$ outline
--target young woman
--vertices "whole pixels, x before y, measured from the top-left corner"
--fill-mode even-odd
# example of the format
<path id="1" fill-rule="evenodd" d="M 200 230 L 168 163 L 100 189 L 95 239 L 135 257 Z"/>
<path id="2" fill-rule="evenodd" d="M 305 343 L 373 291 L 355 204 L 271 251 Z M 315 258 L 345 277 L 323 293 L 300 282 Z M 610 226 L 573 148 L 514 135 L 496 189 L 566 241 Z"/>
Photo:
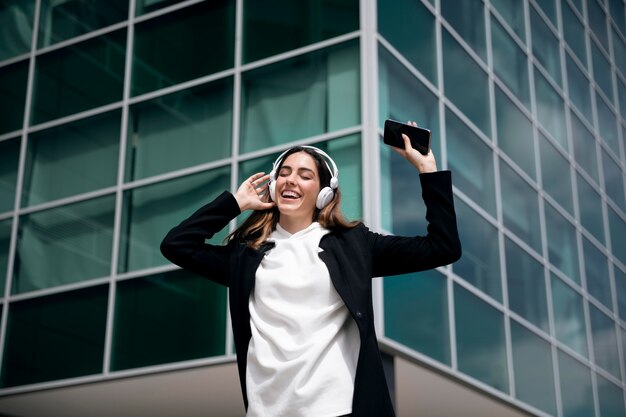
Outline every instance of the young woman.
<path id="1" fill-rule="evenodd" d="M 289 149 L 277 159 L 270 174 L 258 173 L 244 181 L 235 194 L 225 192 L 170 231 L 161 244 L 161 252 L 175 264 L 229 287 L 229 300 L 241 387 L 248 417 L 281 417 L 393 416 L 394 412 L 386 383 L 374 328 L 371 283 L 373 277 L 401 274 L 434 268 L 456 261 L 462 255 L 454 211 L 450 171 L 438 171 L 432 152 L 425 156 L 413 149 L 405 135 L 405 150 L 397 150 L 419 171 L 423 197 L 427 210 L 428 232 L 426 236 L 409 237 L 385 236 L 369 231 L 362 223 L 346 221 L 341 215 L 337 168 L 331 158 L 319 149 L 305 146 Z M 230 236 L 226 245 L 218 247 L 204 242 L 245 210 L 254 210 L 248 219 Z"/>

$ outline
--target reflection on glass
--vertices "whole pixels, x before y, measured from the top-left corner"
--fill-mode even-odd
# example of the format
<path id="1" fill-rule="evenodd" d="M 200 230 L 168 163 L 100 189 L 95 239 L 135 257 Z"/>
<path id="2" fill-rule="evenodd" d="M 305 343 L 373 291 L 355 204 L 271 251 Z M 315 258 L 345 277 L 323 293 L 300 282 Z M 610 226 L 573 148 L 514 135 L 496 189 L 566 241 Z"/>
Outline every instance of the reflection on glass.
<path id="1" fill-rule="evenodd" d="M 433 83 L 437 83 L 437 68 L 435 30 L 435 19 L 431 12 L 422 4 L 413 0 L 395 0 L 392 8 L 382 1 L 378 1 L 378 29 L 381 35 L 397 49 L 407 60 Z M 385 49 L 379 45 L 379 55 Z M 420 39 L 419 43 L 414 41 Z"/>
<path id="2" fill-rule="evenodd" d="M 29 52 L 31 49 L 33 27 L 33 21 L 35 6 L 35 0 L 3 0 L 0 9 L 0 28 L 2 28 L 2 36 L 0 36 L 0 61 Z M 0 106 L 4 111 L 6 107 Z"/>
<path id="3" fill-rule="evenodd" d="M 591 47 L 594 78 L 597 84 L 608 98 L 612 101 L 613 97 L 613 89 L 612 82 L 611 65 L 610 63 L 597 46 L 595 42 L 590 42 Z"/>
<path id="4" fill-rule="evenodd" d="M 497 21 L 493 18 L 491 27 L 492 31 L 493 63 L 495 73 L 499 76 L 520 101 L 530 110 L 530 97 L 527 58 L 526 54 L 518 46 L 513 39 Z"/>
<path id="5" fill-rule="evenodd" d="M 153 276 L 122 281 L 117 284 L 111 367 L 112 371 L 219 355 L 225 354 L 226 316 L 226 288 L 207 279 L 183 270 L 177 270 Z"/>
<path id="6" fill-rule="evenodd" d="M 590 86 L 589 81 L 583 72 L 574 61 L 569 54 L 566 54 L 567 60 L 567 67 L 568 81 L 569 95 L 572 102 L 576 108 L 589 123 L 593 123 L 593 117 L 591 109 L 591 103 Z"/>
<path id="7" fill-rule="evenodd" d="M 568 211 L 572 216 L 574 215 L 571 173 L 569 162 L 550 142 L 544 135 L 539 134 L 539 145 L 541 161 L 542 175 L 542 185 L 544 190 L 560 205 Z"/>
<path id="8" fill-rule="evenodd" d="M 490 122 L 488 86 L 488 76 L 473 59 L 449 33 L 443 30 L 443 55 L 444 83 L 445 95 L 480 129 L 489 137 L 491 133 Z"/>
<path id="9" fill-rule="evenodd" d="M 565 124 L 564 103 L 562 98 L 559 94 L 537 69 L 535 69 L 535 88 L 537 111 L 538 118 L 541 124 L 552 136 L 563 149 L 567 150 L 568 148 L 566 137 Z"/>
<path id="10" fill-rule="evenodd" d="M 31 205 L 107 187 L 115 185 L 117 179 L 121 112 L 114 111 L 34 133 L 29 136 L 24 182 L 23 205 Z"/>
<path id="11" fill-rule="evenodd" d="M 17 175 L 21 141 L 18 137 L 10 140 L 0 141 L 0 212 L 10 211 L 14 209 Z"/>
<path id="12" fill-rule="evenodd" d="M 595 363 L 614 376 L 618 379 L 621 379 L 620 370 L 616 330 L 614 321 L 599 310 L 599 309 L 590 303 L 589 307 Z"/>
<path id="13" fill-rule="evenodd" d="M 596 91 L 596 104 L 598 120 L 598 128 L 600 135 L 603 140 L 616 154 L 620 153 L 617 127 L 616 116 L 612 109 L 607 104 L 601 96 Z"/>
<path id="14" fill-rule="evenodd" d="M 613 264 L 613 268 L 615 280 L 616 293 L 617 295 L 618 311 L 619 317 L 624 321 L 626 321 L 626 272 L 622 271 L 617 265 Z"/>
<path id="15" fill-rule="evenodd" d="M 593 244 L 585 238 L 583 238 L 583 247 L 586 282 L 588 292 L 599 301 L 610 309 L 612 308 L 611 294 L 609 273 L 608 260 L 606 256 Z"/>
<path id="16" fill-rule="evenodd" d="M 282 0 L 266 0 L 262 2 L 251 0 L 246 0 L 244 5 L 243 38 L 243 59 L 244 63 L 253 61 L 283 52 L 301 47 L 350 32 L 358 30 L 359 26 L 359 0 L 338 0 L 328 1 L 302 0 L 294 2 L 286 2 Z"/>
<path id="17" fill-rule="evenodd" d="M 18 293 L 46 288 L 109 275 L 110 269 L 114 211 L 114 196 L 106 196 L 95 199 L 25 215 L 20 218 L 14 276 L 13 293 Z"/>
<path id="18" fill-rule="evenodd" d="M 580 62 L 586 67 L 587 63 L 586 55 L 585 34 L 585 30 L 583 24 L 571 8 L 568 2 L 562 2 L 563 30 L 565 40 L 577 57 Z"/>
<path id="19" fill-rule="evenodd" d="M 34 98 L 31 121 L 35 124 L 108 104 L 122 99 L 123 87 L 126 35 L 125 29 L 108 34 L 41 55 L 37 57 L 34 86 Z"/>
<path id="20" fill-rule="evenodd" d="M 506 227 L 525 241 L 530 246 L 541 254 L 541 236 L 539 220 L 539 205 L 537 192 L 532 186 L 516 173 L 502 160 L 500 166 L 501 189 L 503 218 Z"/>
<path id="21" fill-rule="evenodd" d="M 483 3 L 481 1 L 469 0 L 459 0 L 455 1 L 447 1 L 441 2 L 441 15 L 448 21 L 466 43 L 467 42 L 472 48 L 486 62 L 485 27 Z"/>
<path id="22" fill-rule="evenodd" d="M 502 314 L 460 286 L 455 284 L 454 289 L 457 352 L 459 370 L 503 392 L 508 392 L 508 376 L 503 318 Z"/>
<path id="23" fill-rule="evenodd" d="M 570 117 L 575 160 L 585 171 L 594 180 L 599 184 L 599 174 L 597 156 L 596 141 L 592 133 L 587 129 L 582 121 L 572 112 L 570 112 L 571 117 Z"/>
<path id="24" fill-rule="evenodd" d="M 38 39 L 39 47 L 43 47 L 93 31 L 125 20 L 128 15 L 128 0 L 109 0 L 105 3 L 94 0 L 73 0 L 69 1 L 47 0 L 42 0 L 39 19 L 39 34 Z"/>
<path id="25" fill-rule="evenodd" d="M 525 402 L 553 415 L 557 414 L 556 408 L 555 387 L 550 344 L 534 334 L 514 321 L 511 321 L 512 350 L 516 397 Z"/>
<path id="26" fill-rule="evenodd" d="M 130 190 L 125 193 L 122 223 L 118 271 L 125 272 L 162 265 L 167 262 L 160 253 L 158 244 L 170 229 L 205 204 L 211 201 L 225 190 L 230 188 L 229 166 L 218 169 Z M 228 232 L 227 227 L 211 239 L 211 243 L 220 244 Z"/>
<path id="27" fill-rule="evenodd" d="M 522 42 L 525 42 L 525 30 L 524 7 L 524 3 L 517 0 L 491 0 L 491 3 L 500 14 L 506 21 L 508 25 L 512 28 Z M 493 18 L 492 23 L 493 25 L 494 19 Z"/>
<path id="28" fill-rule="evenodd" d="M 231 152 L 232 120 L 232 78 L 227 78 L 204 85 L 163 96 L 131 106 L 127 142 L 125 180 L 132 181 L 163 173 L 229 157 Z"/>
<path id="29" fill-rule="evenodd" d="M 10 246 L 11 231 L 12 225 L 12 221 L 10 219 L 6 220 L 0 221 L 0 293 L 2 296 L 4 295 L 7 271 Z"/>
<path id="30" fill-rule="evenodd" d="M 155 11 L 165 7 L 173 5 L 181 2 L 185 0 L 136 0 L 136 14 L 137 16 Z"/>
<path id="31" fill-rule="evenodd" d="M 579 173 L 577 176 L 578 194 L 578 198 L 580 214 L 580 221 L 583 227 L 595 236 L 601 244 L 605 244 L 604 225 L 602 206 L 602 201 L 601 197 L 594 187 L 587 182 Z"/>
<path id="32" fill-rule="evenodd" d="M 539 7 L 546 15 L 550 20 L 555 27 L 559 24 L 557 24 L 556 13 L 556 9 L 555 0 L 542 0 L 536 3 Z"/>
<path id="33" fill-rule="evenodd" d="M 385 324 L 385 335 L 440 362 L 450 364 L 450 347 L 448 321 L 448 303 L 445 278 L 434 269 L 426 272 L 398 277 L 391 277 L 384 280 Z M 405 318 L 411 316 L 411 321 Z"/>
<path id="34" fill-rule="evenodd" d="M 613 46 L 613 50 L 614 60 L 617 64 L 616 65 L 616 70 L 620 72 L 624 76 L 626 76 L 626 68 L 623 68 L 626 61 L 626 42 L 624 42 L 616 30 L 612 27 L 613 38 L 612 36 Z M 611 0 L 610 3 L 616 3 L 616 0 Z M 622 22 L 626 22 L 626 19 L 622 19 L 621 18 Z M 626 33 L 626 31 L 623 31 L 622 34 Z M 621 7 L 624 7 L 623 3 Z M 622 16 L 624 15 L 622 11 Z"/>
<path id="35" fill-rule="evenodd" d="M 548 256 L 550 263 L 559 269 L 575 282 L 580 283 L 579 258 L 577 248 L 576 231 L 573 225 L 567 220 L 549 204 L 544 205 L 545 211 L 547 240 L 548 248 Z"/>
<path id="36" fill-rule="evenodd" d="M 137 95 L 190 80 L 232 67 L 234 63 L 234 48 L 235 26 L 234 0 L 214 0 L 200 2 L 191 6 L 137 24 L 135 30 L 132 82 L 132 94 Z"/>
<path id="37" fill-rule="evenodd" d="M 493 159 L 492 150 L 477 136 L 451 111 L 447 110 L 445 115 L 446 121 L 446 141 L 449 167 L 455 174 L 455 185 L 474 200 L 483 208 L 495 216 L 495 187 Z"/>
<path id="38" fill-rule="evenodd" d="M 582 296 L 571 287 L 555 275 L 551 273 L 552 291 L 552 303 L 555 326 L 555 335 L 558 341 L 566 345 L 584 357 L 588 357 L 587 342 L 587 336 L 583 306 Z"/>
<path id="39" fill-rule="evenodd" d="M 626 34 L 626 26 L 625 7 L 624 3 L 618 0 L 608 0 L 609 10 L 609 14 L 614 23 L 615 23 L 621 32 L 622 36 Z M 615 39 L 615 36 L 612 37 Z"/>
<path id="40" fill-rule="evenodd" d="M 608 38 L 606 16 L 604 12 L 596 0 L 590 0 L 586 2 L 587 4 L 587 9 L 589 25 L 593 33 L 604 47 L 605 51 L 609 51 Z"/>
<path id="41" fill-rule="evenodd" d="M 619 102 L 621 115 L 623 119 L 626 119 L 626 83 L 620 79 L 618 79 L 618 88 Z M 622 62 L 626 62 L 626 58 Z"/>
<path id="42" fill-rule="evenodd" d="M 596 374 L 598 389 L 598 398 L 600 413 L 601 417 L 617 417 L 626 415 L 626 412 L 624 404 L 624 394 L 622 388 L 609 381 L 598 374 Z"/>
<path id="43" fill-rule="evenodd" d="M 562 400 L 563 417 L 583 417 L 594 416 L 594 402 L 593 398 L 591 376 L 589 368 L 577 361 L 567 354 L 559 350 L 558 357 L 561 400 Z"/>
<path id="44" fill-rule="evenodd" d="M 559 43 L 557 38 L 543 19 L 531 6 L 530 8 L 531 31 L 532 37 L 532 48 L 533 54 L 536 59 L 547 71 L 555 82 L 561 86 L 561 73 L 559 47 Z"/>
<path id="45" fill-rule="evenodd" d="M 608 210 L 609 222 L 609 228 L 611 240 L 612 254 L 618 258 L 622 263 L 626 264 L 626 223 L 610 206 Z"/>
<path id="46" fill-rule="evenodd" d="M 20 129 L 23 127 L 28 73 L 28 60 L 24 60 L 4 67 L 0 67 L 0 110 L 0 134 Z"/>
<path id="47" fill-rule="evenodd" d="M 248 152 L 356 125 L 360 122 L 360 107 L 359 54 L 356 42 L 349 42 L 343 44 L 249 71 L 242 74 L 241 152 Z"/>
<path id="48" fill-rule="evenodd" d="M 102 373 L 107 313 L 108 286 L 104 285 L 25 300 L 12 302 L 9 307 L 7 327 L 7 339 L 5 343 L 2 378 L 0 383 L 2 387 L 7 387 Z"/>
<path id="49" fill-rule="evenodd" d="M 624 192 L 624 180 L 625 176 L 622 170 L 618 164 L 606 151 L 602 151 L 602 155 L 604 171 L 605 190 L 608 196 L 622 211 L 626 212 L 626 198 Z"/>
<path id="50" fill-rule="evenodd" d="M 542 265 L 509 239 L 506 239 L 505 244 L 507 276 L 509 305 L 512 310 L 533 324 L 549 333 L 546 291 L 543 265 Z"/>

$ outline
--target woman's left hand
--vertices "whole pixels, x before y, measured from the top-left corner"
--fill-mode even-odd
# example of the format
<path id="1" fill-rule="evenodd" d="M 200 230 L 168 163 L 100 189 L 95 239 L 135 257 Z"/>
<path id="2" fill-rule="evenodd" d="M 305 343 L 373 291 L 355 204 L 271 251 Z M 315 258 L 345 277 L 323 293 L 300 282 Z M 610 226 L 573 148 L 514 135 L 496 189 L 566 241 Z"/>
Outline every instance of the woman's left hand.
<path id="1" fill-rule="evenodd" d="M 410 140 L 408 136 L 402 133 L 405 149 L 391 148 L 406 159 L 417 169 L 420 174 L 423 173 L 433 172 L 437 171 L 437 166 L 435 158 L 431 148 L 426 156 L 422 154 L 411 146 Z M 409 121 L 408 124 L 417 127 L 417 123 L 413 121 Z"/>

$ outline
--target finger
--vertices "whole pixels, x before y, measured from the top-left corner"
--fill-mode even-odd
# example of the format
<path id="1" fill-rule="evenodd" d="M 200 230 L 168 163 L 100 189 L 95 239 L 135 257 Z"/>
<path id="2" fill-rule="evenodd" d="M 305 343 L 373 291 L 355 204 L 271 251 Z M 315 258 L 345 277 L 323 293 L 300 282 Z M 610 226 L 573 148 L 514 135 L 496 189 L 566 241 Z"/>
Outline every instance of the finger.
<path id="1" fill-rule="evenodd" d="M 253 183 L 260 178 L 264 176 L 264 172 L 257 172 L 248 178 L 248 182 Z"/>
<path id="2" fill-rule="evenodd" d="M 409 137 L 405 134 L 403 132 L 402 137 L 404 141 L 404 151 L 408 153 L 411 149 L 412 148 L 411 143 Z"/>

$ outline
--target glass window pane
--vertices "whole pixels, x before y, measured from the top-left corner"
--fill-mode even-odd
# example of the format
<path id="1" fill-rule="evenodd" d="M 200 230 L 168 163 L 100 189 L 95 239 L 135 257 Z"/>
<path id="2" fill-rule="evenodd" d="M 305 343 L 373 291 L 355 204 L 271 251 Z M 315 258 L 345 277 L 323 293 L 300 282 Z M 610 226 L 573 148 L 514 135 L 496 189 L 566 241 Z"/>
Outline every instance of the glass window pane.
<path id="1" fill-rule="evenodd" d="M 576 231 L 573 225 L 567 220 L 548 203 L 545 204 L 546 229 L 548 249 L 548 254 L 550 263 L 559 269 L 575 282 L 580 283 L 579 263 L 579 258 L 577 248 Z"/>
<path id="2" fill-rule="evenodd" d="M 555 1 L 553 0 L 542 0 L 535 3 L 539 6 L 539 7 L 546 15 L 554 25 L 555 27 L 557 26 L 556 11 Z"/>
<path id="3" fill-rule="evenodd" d="M 480 0 L 458 0 L 456 1 L 447 1 L 441 2 L 441 14 L 446 19 L 462 38 L 466 42 L 472 47 L 485 62 L 486 60 L 485 29 L 483 2 Z"/>
<path id="4" fill-rule="evenodd" d="M 131 190 L 125 192 L 118 271 L 125 272 L 162 265 L 167 262 L 160 252 L 158 244 L 170 229 L 203 205 L 211 201 L 225 190 L 229 189 L 230 181 L 229 166 Z M 211 243 L 220 244 L 226 236 L 229 230 L 225 229 L 211 239 Z"/>
<path id="5" fill-rule="evenodd" d="M 530 121 L 518 107 L 497 87 L 495 87 L 496 115 L 498 142 L 498 146 L 521 168 L 532 178 L 536 180 L 535 155 L 532 125 Z"/>
<path id="6" fill-rule="evenodd" d="M 626 212 L 626 199 L 624 191 L 624 181 L 625 175 L 616 161 L 604 150 L 602 153 L 604 171 L 605 189 L 607 196 L 625 212 Z"/>
<path id="7" fill-rule="evenodd" d="M 542 185 L 544 190 L 560 205 L 568 211 L 572 216 L 574 215 L 573 204 L 573 197 L 570 164 L 566 157 L 561 154 L 549 141 L 544 135 L 539 134 L 539 145 L 541 161 L 542 175 Z"/>
<path id="8" fill-rule="evenodd" d="M 528 109 L 530 109 L 530 98 L 528 68 L 526 54 L 519 47 L 501 25 L 493 18 L 492 23 L 493 65 L 495 72 Z"/>
<path id="9" fill-rule="evenodd" d="M 568 81 L 569 95 L 572 102 L 575 107 L 584 118 L 591 124 L 593 120 L 591 108 L 591 98 L 589 81 L 583 72 L 569 55 L 570 54 L 566 54 L 567 60 L 567 67 Z"/>
<path id="10" fill-rule="evenodd" d="M 555 335 L 558 341 L 566 345 L 584 357 L 588 357 L 587 342 L 587 337 L 582 296 L 571 287 L 553 274 L 551 275 L 552 289 L 552 302 L 555 326 Z"/>
<path id="11" fill-rule="evenodd" d="M 610 50 L 609 49 L 608 42 L 608 38 L 606 16 L 604 12 L 596 0 L 588 0 L 587 3 L 588 10 L 588 15 L 589 25 L 593 33 L 597 38 L 603 46 L 606 51 Z"/>
<path id="12" fill-rule="evenodd" d="M 598 374 L 596 374 L 598 389 L 598 394 L 600 414 L 603 417 L 621 417 L 626 415 L 626 412 L 624 404 L 624 392 L 621 387 L 614 384 Z"/>
<path id="13" fill-rule="evenodd" d="M 242 78 L 241 152 L 248 152 L 360 124 L 360 97 L 359 52 L 356 42 L 350 42 L 243 73 Z M 286 123 L 285 120 L 298 120 L 298 123 Z"/>
<path id="14" fill-rule="evenodd" d="M 109 275 L 111 271 L 110 265 L 114 214 L 114 195 L 99 198 L 51 209 L 22 216 L 20 219 L 12 293 L 18 293 L 46 288 Z"/>
<path id="15" fill-rule="evenodd" d="M 557 84 L 561 86 L 561 73 L 559 47 L 559 41 L 546 23 L 534 9 L 533 7 L 530 7 L 530 13 L 532 40 L 532 47 L 533 55 L 546 70 Z"/>
<path id="16" fill-rule="evenodd" d="M 112 370 L 118 370 L 225 354 L 226 316 L 226 288 L 184 270 L 176 270 L 154 276 L 120 281 L 117 286 L 111 366 Z"/>
<path id="17" fill-rule="evenodd" d="M 13 211 L 15 204 L 15 197 L 21 139 L 16 138 L 10 140 L 0 141 L 0 212 Z"/>
<path id="18" fill-rule="evenodd" d="M 384 48 L 379 48 L 379 65 L 378 69 L 379 83 L 379 127 L 384 127 L 384 120 L 388 118 L 404 122 L 414 120 L 421 126 L 431 129 L 431 146 L 435 155 L 440 155 L 441 148 L 439 130 L 439 120 L 438 101 L 436 96 Z"/>
<path id="19" fill-rule="evenodd" d="M 504 225 L 539 253 L 541 253 L 541 237 L 539 219 L 539 212 L 538 193 L 534 188 L 508 166 L 505 162 L 501 161 L 500 168 L 502 206 Z"/>
<path id="20" fill-rule="evenodd" d="M 132 82 L 132 94 L 137 95 L 193 79 L 232 67 L 234 63 L 234 34 L 235 17 L 233 0 L 214 0 L 199 3 L 137 24 L 135 30 Z"/>
<path id="21" fill-rule="evenodd" d="M 443 31 L 443 52 L 444 86 L 446 96 L 480 129 L 489 137 L 491 133 L 490 122 L 488 86 L 488 77 L 478 64 L 474 60 L 447 31 Z"/>
<path id="22" fill-rule="evenodd" d="M 354 31 L 359 29 L 359 0 L 337 0 L 329 1 L 301 0 L 296 2 L 283 0 L 268 0 L 261 2 L 253 0 L 246 0 L 244 6 L 244 13 L 243 59 L 244 63 L 253 61 L 283 52 L 301 47 L 350 32 Z"/>
<path id="23" fill-rule="evenodd" d="M 0 134 L 20 129 L 23 127 L 24 119 L 24 112 L 26 100 L 27 81 L 28 75 L 28 65 L 29 61 L 26 60 L 3 67 L 0 67 L 0 107 L 3 111 L 0 111 Z"/>
<path id="24" fill-rule="evenodd" d="M 593 305 L 589 304 L 590 317 L 593 340 L 593 344 L 595 363 L 599 366 L 619 379 L 621 379 L 615 322 Z"/>
<path id="25" fill-rule="evenodd" d="M 503 392 L 508 392 L 508 375 L 503 317 L 501 313 L 458 285 L 454 286 L 456 335 L 458 362 L 459 370 Z"/>
<path id="26" fill-rule="evenodd" d="M 618 312 L 619 316 L 622 320 L 626 322 L 626 272 L 622 271 L 617 265 L 613 265 L 613 269 L 615 278 L 615 284 L 617 296 L 618 308 Z M 623 348 L 626 348 L 626 345 L 623 345 Z"/>
<path id="27" fill-rule="evenodd" d="M 559 94 L 537 69 L 535 69 L 535 89 L 538 119 L 543 126 L 552 136 L 563 149 L 567 150 L 568 148 L 566 137 L 565 125 L 564 104 L 562 97 Z"/>
<path id="28" fill-rule="evenodd" d="M 609 222 L 609 228 L 611 239 L 612 254 L 616 256 L 622 263 L 626 264 L 626 223 L 610 206 L 608 210 Z"/>
<path id="29" fill-rule="evenodd" d="M 610 17 L 617 26 L 623 35 L 626 36 L 626 23 L 625 6 L 622 0 L 609 0 L 609 11 Z M 615 39 L 615 36 L 612 38 Z"/>
<path id="30" fill-rule="evenodd" d="M 571 127 L 573 140 L 574 154 L 576 161 L 586 172 L 594 180 L 599 184 L 599 175 L 596 144 L 596 141 L 592 133 L 587 129 L 582 121 L 572 112 L 570 112 Z"/>
<path id="31" fill-rule="evenodd" d="M 509 239 L 506 239 L 505 244 L 509 306 L 511 310 L 515 312 L 544 331 L 549 332 L 546 291 L 543 265 L 542 265 Z"/>
<path id="32" fill-rule="evenodd" d="M 502 302 L 499 246 L 497 229 L 468 206 L 461 200 L 456 200 L 455 205 L 459 231 L 463 245 L 463 257 L 452 266 L 455 273 L 496 300 Z"/>
<path id="33" fill-rule="evenodd" d="M 587 182 L 581 175 L 577 175 L 578 193 L 578 198 L 580 213 L 580 221 L 583 227 L 591 233 L 598 239 L 600 243 L 605 244 L 604 225 L 602 206 L 602 201 L 601 197 L 594 187 Z"/>
<path id="34" fill-rule="evenodd" d="M 127 139 L 126 164 L 125 176 L 127 181 L 132 181 L 195 165 L 230 157 L 231 151 L 232 123 L 232 77 L 160 97 L 131 106 Z M 177 152 L 171 152 L 174 147 Z"/>
<path id="35" fill-rule="evenodd" d="M 385 335 L 390 338 L 411 348 L 423 353 L 436 360 L 449 365 L 451 360 L 448 321 L 448 303 L 445 277 L 433 269 L 422 273 L 384 279 L 385 325 Z M 411 321 L 405 318 L 412 317 Z"/>
<path id="36" fill-rule="evenodd" d="M 2 386 L 6 387 L 101 373 L 103 361 L 107 314 L 108 286 L 104 285 L 10 303 L 7 327 L 7 337 L 3 359 Z"/>
<path id="37" fill-rule="evenodd" d="M 626 76 L 626 43 L 621 38 L 619 34 L 613 28 L 613 49 L 615 65 L 616 70 L 620 72 L 622 76 Z"/>
<path id="38" fill-rule="evenodd" d="M 35 74 L 33 104 L 31 122 L 36 124 L 118 101 L 122 99 L 123 87 L 126 35 L 125 29 L 111 33 L 38 56 Z"/>
<path id="39" fill-rule="evenodd" d="M 514 31 L 523 43 L 525 41 L 525 30 L 524 7 L 524 3 L 517 0 L 491 0 L 491 3 Z"/>
<path id="40" fill-rule="evenodd" d="M 16 56 L 27 53 L 31 50 L 33 22 L 35 4 L 35 0 L 3 0 L 0 12 L 0 26 L 4 35 L 0 37 L 0 61 Z M 0 105 L 4 112 L 5 107 Z"/>
<path id="41" fill-rule="evenodd" d="M 553 415 L 557 415 L 552 358 L 550 344 L 515 322 L 511 321 L 512 350 L 516 397 L 525 402 Z"/>
<path id="42" fill-rule="evenodd" d="M 626 120 L 626 83 L 620 79 L 618 79 L 618 89 L 619 101 L 620 111 L 622 118 Z"/>
<path id="43" fill-rule="evenodd" d="M 563 413 L 563 417 L 587 417 L 595 415 L 590 371 L 587 367 L 563 352 L 559 350 L 558 355 L 560 386 Z"/>
<path id="44" fill-rule="evenodd" d="M 564 39 L 578 58 L 585 68 L 587 64 L 586 54 L 585 31 L 583 24 L 571 8 L 568 2 L 562 2 L 563 25 Z"/>
<path id="45" fill-rule="evenodd" d="M 596 104 L 598 120 L 598 130 L 600 135 L 603 140 L 616 154 L 620 154 L 616 119 L 616 115 L 600 95 L 596 91 Z"/>
<path id="46" fill-rule="evenodd" d="M 607 59 L 597 46 L 595 42 L 590 42 L 592 55 L 592 60 L 594 77 L 593 77 L 597 84 L 602 90 L 608 98 L 612 101 L 613 97 L 613 91 L 611 71 L 611 65 Z"/>
<path id="47" fill-rule="evenodd" d="M 589 293 L 608 308 L 612 310 L 611 292 L 610 285 L 608 259 L 598 248 L 587 239 L 583 237 L 583 261 L 585 265 L 586 286 Z"/>
<path id="48" fill-rule="evenodd" d="M 0 299 L 4 296 L 5 287 L 8 264 L 10 245 L 12 222 L 9 218 L 6 220 L 0 221 Z"/>
<path id="49" fill-rule="evenodd" d="M 162 8 L 173 5 L 181 2 L 185 0 L 136 0 L 136 14 L 137 16 L 148 13 L 153 12 Z"/>
<path id="50" fill-rule="evenodd" d="M 39 34 L 38 39 L 39 47 L 43 47 L 93 31 L 119 22 L 128 19 L 128 0 L 108 0 L 105 4 L 94 0 L 73 0 L 69 1 L 47 0 L 42 0 L 39 19 Z"/>
<path id="51" fill-rule="evenodd" d="M 420 2 L 412 0 L 395 0 L 393 8 L 381 1 L 377 2 L 378 8 L 378 29 L 381 35 L 390 43 L 416 68 L 430 80 L 433 84 L 437 84 L 437 68 L 435 30 L 435 19 L 431 12 Z M 383 47 L 379 46 L 379 53 L 382 57 Z M 419 43 L 414 41 L 420 39 Z"/>
<path id="52" fill-rule="evenodd" d="M 491 149 L 477 136 L 451 111 L 446 110 L 446 143 L 449 168 L 455 173 L 455 185 L 474 200 L 483 208 L 495 216 L 495 187 L 493 157 Z"/>
<path id="53" fill-rule="evenodd" d="M 115 185 L 117 179 L 121 112 L 114 111 L 34 133 L 29 136 L 22 203 L 27 206 Z"/>

